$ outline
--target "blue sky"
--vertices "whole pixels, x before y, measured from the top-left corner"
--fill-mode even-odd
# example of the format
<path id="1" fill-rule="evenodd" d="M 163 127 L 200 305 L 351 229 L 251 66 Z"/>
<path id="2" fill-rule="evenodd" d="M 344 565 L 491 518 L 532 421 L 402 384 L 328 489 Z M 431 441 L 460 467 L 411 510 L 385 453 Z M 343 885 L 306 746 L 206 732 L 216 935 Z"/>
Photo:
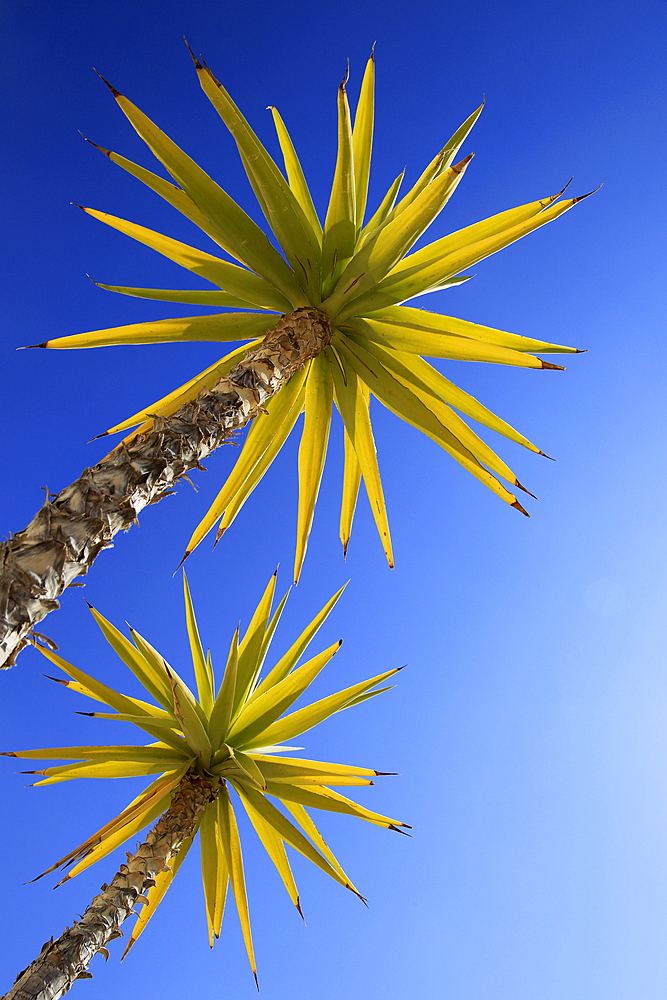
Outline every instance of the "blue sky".
<path id="1" fill-rule="evenodd" d="M 667 599 L 664 448 L 665 154 L 664 80 L 667 4 L 662 0 L 634 3 L 360 3 L 162 2 L 51 5 L 7 0 L 0 12 L 5 155 L 2 361 L 4 436 L 3 534 L 24 528 L 43 500 L 42 486 L 58 491 L 105 452 L 91 437 L 214 361 L 215 345 L 174 345 L 75 352 L 15 352 L 16 347 L 71 333 L 197 311 L 103 293 L 85 278 L 126 285 L 185 286 L 178 268 L 82 214 L 68 203 L 87 204 L 194 243 L 194 229 L 80 139 L 78 132 L 152 168 L 150 157 L 91 68 L 95 67 L 166 130 L 260 221 L 232 141 L 201 92 L 181 36 L 206 58 L 272 152 L 278 153 L 266 105 L 278 106 L 299 151 L 319 211 L 325 212 L 335 155 L 335 94 L 349 56 L 353 103 L 372 43 L 377 41 L 377 112 L 370 204 L 375 204 L 404 165 L 411 181 L 485 95 L 487 105 L 464 150 L 477 154 L 455 196 L 432 228 L 433 238 L 517 204 L 557 192 L 572 175 L 575 194 L 604 187 L 567 216 L 476 267 L 474 280 L 418 304 L 483 324 L 585 349 L 562 373 L 443 362 L 442 370 L 559 460 L 554 464 L 487 435 L 532 493 L 529 521 L 499 502 L 436 447 L 377 405 L 372 413 L 398 568 L 387 570 L 365 497 L 361 496 L 346 565 L 337 542 L 343 435 L 335 424 L 304 572 L 275 638 L 278 651 L 346 579 L 352 582 L 324 630 L 323 644 L 344 636 L 344 648 L 317 685 L 321 693 L 406 662 L 394 692 L 332 720 L 306 739 L 308 753 L 402 773 L 369 789 L 363 801 L 413 824 L 413 840 L 339 817 L 324 817 L 325 836 L 370 902 L 369 909 L 297 859 L 294 865 L 308 927 L 304 929 L 258 842 L 247 832 L 246 865 L 262 996 L 268 1000 L 402 995 L 493 1000 L 663 998 L 667 987 L 667 681 L 664 624 Z M 127 618 L 177 665 L 187 657 L 180 582 L 171 578 L 188 538 L 235 458 L 226 447 L 206 462 L 209 471 L 151 510 L 97 562 L 83 590 L 72 590 L 43 626 L 67 659 L 130 687 L 89 617 L 84 597 L 120 627 Z M 133 782 L 71 783 L 31 791 L 8 759 L 0 771 L 5 830 L 0 989 L 85 906 L 123 858 L 122 852 L 53 893 L 50 880 L 23 885 L 122 808 L 132 794 Z M 220 941 L 209 955 L 200 880 L 194 855 L 127 962 L 93 960 L 94 982 L 75 986 L 82 996 L 255 995 L 236 917 L 230 909 Z M 281 593 L 289 584 L 296 519 L 296 438 L 287 447 L 213 555 L 203 544 L 187 567 L 203 634 L 219 663 L 239 618 L 245 623 L 277 563 Z M 113 728 L 72 714 L 74 697 L 42 679 L 42 657 L 28 650 L 3 677 L 3 749 L 116 740 Z"/>

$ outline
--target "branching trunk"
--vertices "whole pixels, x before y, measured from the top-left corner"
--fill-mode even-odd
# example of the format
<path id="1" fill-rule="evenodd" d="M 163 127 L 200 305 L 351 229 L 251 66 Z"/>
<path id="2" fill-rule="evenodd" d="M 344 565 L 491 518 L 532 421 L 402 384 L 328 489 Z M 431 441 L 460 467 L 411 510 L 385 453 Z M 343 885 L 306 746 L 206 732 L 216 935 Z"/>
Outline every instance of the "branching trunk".
<path id="1" fill-rule="evenodd" d="M 116 532 L 129 529 L 142 509 L 172 492 L 174 484 L 259 412 L 264 404 L 308 359 L 319 354 L 332 339 L 329 317 L 309 306 L 282 317 L 275 328 L 267 333 L 265 340 L 212 389 L 203 391 L 194 402 L 183 405 L 171 418 L 157 418 L 151 431 L 114 450 L 105 460 L 84 471 L 77 481 L 46 502 L 28 527 L 0 546 L 0 667 L 10 667 L 34 628 L 50 611 L 59 607 L 58 596 L 79 576 L 85 574 L 101 550 L 109 547 Z"/>
<path id="2" fill-rule="evenodd" d="M 103 884 L 101 894 L 94 898 L 83 917 L 57 939 L 45 943 L 37 959 L 17 977 L 13 986 L 2 1000 L 56 1000 L 69 990 L 76 979 L 93 977 L 86 970 L 92 958 L 100 950 L 108 959 L 107 944 L 121 935 L 120 925 L 132 913 L 137 900 L 155 884 L 155 876 L 166 867 L 167 863 L 193 829 L 198 815 L 212 799 L 212 785 L 195 775 L 186 775 L 182 780 L 169 808 L 153 827 L 135 855 L 127 855 L 127 865 L 122 865 L 109 886 Z"/>

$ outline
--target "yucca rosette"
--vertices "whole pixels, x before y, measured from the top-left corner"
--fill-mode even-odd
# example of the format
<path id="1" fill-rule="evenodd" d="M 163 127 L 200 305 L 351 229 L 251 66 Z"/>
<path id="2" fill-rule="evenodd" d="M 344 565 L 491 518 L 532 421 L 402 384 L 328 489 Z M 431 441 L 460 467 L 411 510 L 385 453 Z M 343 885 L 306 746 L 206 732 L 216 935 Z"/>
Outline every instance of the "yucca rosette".
<path id="1" fill-rule="evenodd" d="M 186 557 L 217 524 L 216 541 L 227 530 L 304 412 L 299 459 L 299 502 L 294 579 L 299 579 L 326 455 L 333 407 L 338 408 L 344 427 L 345 458 L 340 530 L 343 547 L 346 551 L 362 478 L 387 559 L 393 565 L 392 547 L 369 410 L 371 397 L 431 438 L 500 499 L 525 514 L 523 506 L 504 483 L 525 490 L 504 460 L 465 422 L 465 416 L 539 455 L 539 448 L 421 357 L 535 368 L 558 368 L 533 353 L 576 353 L 576 349 L 533 339 L 406 305 L 409 299 L 467 281 L 465 270 L 568 211 L 582 198 L 543 197 L 453 232 L 416 251 L 411 250 L 454 193 L 473 155 L 457 160 L 460 149 L 483 108 L 477 108 L 445 144 L 404 197 L 398 200 L 403 174 L 395 179 L 376 211 L 365 219 L 374 123 L 374 58 L 368 61 L 353 123 L 346 91 L 347 76 L 338 89 L 338 152 L 328 209 L 322 226 L 292 141 L 276 108 L 271 108 L 284 161 L 283 173 L 208 66 L 193 56 L 201 86 L 236 141 L 244 167 L 279 250 L 236 202 L 132 103 L 112 87 L 115 98 L 132 125 L 176 183 L 167 180 L 113 152 L 102 151 L 190 219 L 235 262 L 197 249 L 140 226 L 89 208 L 83 211 L 151 248 L 216 286 L 216 290 L 172 290 L 99 285 L 122 294 L 229 310 L 208 315 L 159 320 L 49 340 L 39 347 L 67 348 L 191 341 L 245 342 L 162 399 L 112 426 L 105 434 L 132 431 L 125 441 L 134 440 L 227 377 L 262 341 L 281 315 L 309 308 L 324 318 L 331 333 L 254 418 L 235 467 L 186 546 Z"/>
<path id="2" fill-rule="evenodd" d="M 69 761 L 26 773 L 40 776 L 37 787 L 79 778 L 110 779 L 147 775 L 156 777 L 121 813 L 42 874 L 63 866 L 72 868 L 59 884 L 75 876 L 158 820 L 170 815 L 177 799 L 192 790 L 204 800 L 179 827 L 174 816 L 166 825 L 171 849 L 140 898 L 135 894 L 131 902 L 144 903 L 124 954 L 144 931 L 199 832 L 202 871 L 210 945 L 220 934 L 228 886 L 232 889 L 252 970 L 256 974 L 239 835 L 230 790 L 242 805 L 299 912 L 299 897 L 285 848 L 294 848 L 338 883 L 360 895 L 322 837 L 310 813 L 311 808 L 341 813 L 396 831 L 406 824 L 363 807 L 331 787 L 373 785 L 376 769 L 295 757 L 292 752 L 302 749 L 285 744 L 340 711 L 360 704 L 389 688 L 385 684 L 400 668 L 391 669 L 295 710 L 289 711 L 340 648 L 340 641 L 298 666 L 306 649 L 340 597 L 343 587 L 332 597 L 280 659 L 262 676 L 262 670 L 288 594 L 272 614 L 276 577 L 274 573 L 242 639 L 236 629 L 220 683 L 216 683 L 210 651 L 204 654 L 188 586 L 185 579 L 186 618 L 196 683 L 194 691 L 145 638 L 130 627 L 131 642 L 92 607 L 91 612 L 109 644 L 144 687 L 148 701 L 120 693 L 66 661 L 50 648 L 37 648 L 69 678 L 58 683 L 103 704 L 103 710 L 83 713 L 94 718 L 133 723 L 153 739 L 148 745 L 107 745 L 12 751 L 3 755 L 16 758 Z"/>

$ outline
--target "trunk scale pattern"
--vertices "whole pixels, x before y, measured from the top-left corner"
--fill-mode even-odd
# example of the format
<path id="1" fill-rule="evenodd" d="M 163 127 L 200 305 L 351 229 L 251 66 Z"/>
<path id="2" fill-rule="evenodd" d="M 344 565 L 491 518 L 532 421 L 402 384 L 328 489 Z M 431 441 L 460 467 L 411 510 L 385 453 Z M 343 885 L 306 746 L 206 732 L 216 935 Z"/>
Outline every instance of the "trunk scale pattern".
<path id="1" fill-rule="evenodd" d="M 293 374 L 331 342 L 332 330 L 329 318 L 315 307 L 302 307 L 280 318 L 275 328 L 228 375 L 168 418 L 156 418 L 152 430 L 119 447 L 94 467 L 86 469 L 74 483 L 46 502 L 29 526 L 0 545 L 0 668 L 9 668 L 39 622 L 59 605 L 58 596 L 80 576 L 85 575 L 100 551 L 111 546 L 114 535 L 136 523 L 138 512 L 173 492 L 173 486 L 220 445 L 262 411 L 263 404 L 276 393 Z"/>
<path id="2" fill-rule="evenodd" d="M 145 901 L 145 894 L 155 883 L 155 876 L 166 867 L 168 862 L 194 828 L 197 818 L 214 796 L 211 784 L 194 774 L 187 774 L 182 780 L 169 808 L 150 831 L 135 855 L 127 854 L 127 864 L 121 866 L 110 885 L 103 884 L 101 894 L 95 897 L 83 916 L 57 939 L 45 942 L 37 959 L 19 975 L 11 989 L 1 1000 L 56 1000 L 67 992 L 77 979 L 93 978 L 86 968 L 98 951 L 108 958 L 107 943 L 122 935 L 120 924 L 134 912 L 135 903 Z"/>

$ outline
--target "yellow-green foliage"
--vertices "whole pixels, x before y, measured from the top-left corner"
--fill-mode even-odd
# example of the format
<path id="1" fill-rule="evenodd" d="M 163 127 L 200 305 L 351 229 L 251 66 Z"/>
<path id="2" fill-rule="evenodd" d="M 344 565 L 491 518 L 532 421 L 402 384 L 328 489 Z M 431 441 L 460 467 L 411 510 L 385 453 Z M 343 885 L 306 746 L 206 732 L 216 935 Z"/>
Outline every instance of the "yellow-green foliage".
<path id="1" fill-rule="evenodd" d="M 299 580 L 327 449 L 332 405 L 339 409 L 345 426 L 345 462 L 340 537 L 346 550 L 360 483 L 363 478 L 388 562 L 393 565 L 390 536 L 369 414 L 371 396 L 430 437 L 502 500 L 527 513 L 500 479 L 524 490 L 507 464 L 465 423 L 459 412 L 538 454 L 541 449 L 423 360 L 419 355 L 533 368 L 556 368 L 530 352 L 568 353 L 575 349 L 527 338 L 466 321 L 402 305 L 404 301 L 466 281 L 461 272 L 568 211 L 580 198 L 558 200 L 563 192 L 508 210 L 446 236 L 415 252 L 409 252 L 453 194 L 473 156 L 453 162 L 483 107 L 474 111 L 437 154 L 405 196 L 397 201 L 403 174 L 395 179 L 377 210 L 364 225 L 374 123 L 374 58 L 368 60 L 353 124 L 343 81 L 338 90 L 338 154 L 325 222 L 321 225 L 292 142 L 277 109 L 271 108 L 285 165 L 284 176 L 221 84 L 193 55 L 201 86 L 236 141 L 250 183 L 283 256 L 239 205 L 123 95 L 111 88 L 123 112 L 177 185 L 110 151 L 102 151 L 189 218 L 237 263 L 206 253 L 135 224 L 88 208 L 83 211 L 150 247 L 217 286 L 217 291 L 185 291 L 100 285 L 111 290 L 138 297 L 247 310 L 137 324 L 61 338 L 41 345 L 52 349 L 194 340 L 248 342 L 178 389 L 109 429 L 108 434 L 134 428 L 131 438 L 151 428 L 154 416 L 167 417 L 229 372 L 249 348 L 259 343 L 279 313 L 313 305 L 331 317 L 333 342 L 296 375 L 252 425 L 234 470 L 186 546 L 187 556 L 219 521 L 219 539 L 270 465 L 303 410 L 305 417 L 299 461 L 299 509 L 294 577 Z"/>
<path id="2" fill-rule="evenodd" d="M 311 807 L 350 815 L 393 830 L 406 825 L 365 808 L 328 786 L 368 786 L 379 772 L 369 768 L 284 756 L 299 748 L 284 744 L 339 712 L 389 689 L 381 685 L 398 671 L 394 668 L 285 715 L 340 648 L 340 640 L 298 667 L 300 658 L 339 598 L 344 587 L 333 596 L 262 680 L 261 672 L 288 594 L 271 615 L 276 580 L 274 573 L 241 641 L 236 629 L 220 684 L 216 686 L 210 653 L 204 655 L 187 582 L 184 576 L 186 619 L 196 682 L 196 695 L 174 669 L 141 635 L 131 628 L 131 642 L 93 608 L 91 612 L 109 644 L 145 688 L 151 702 L 123 695 L 41 646 L 40 651 L 69 677 L 64 686 L 104 704 L 110 711 L 87 713 L 97 718 L 131 722 L 152 737 L 150 745 L 63 747 L 12 752 L 4 755 L 30 759 L 75 761 L 27 773 L 40 775 L 39 786 L 80 778 L 106 779 L 157 774 L 155 780 L 117 816 L 45 872 L 74 863 L 63 882 L 81 872 L 154 822 L 169 806 L 174 791 L 188 771 L 200 775 L 213 785 L 214 799 L 198 819 L 210 944 L 220 933 L 228 884 L 232 887 L 251 964 L 255 971 L 240 843 L 229 788 L 234 789 L 300 913 L 299 898 L 284 847 L 289 844 L 342 885 L 359 894 L 320 835 L 306 808 Z M 169 863 L 169 870 L 159 874 L 132 934 L 126 952 L 142 932 L 171 883 L 191 845 L 196 829 Z M 293 818 L 289 819 L 271 801 L 271 797 L 284 805 Z"/>

